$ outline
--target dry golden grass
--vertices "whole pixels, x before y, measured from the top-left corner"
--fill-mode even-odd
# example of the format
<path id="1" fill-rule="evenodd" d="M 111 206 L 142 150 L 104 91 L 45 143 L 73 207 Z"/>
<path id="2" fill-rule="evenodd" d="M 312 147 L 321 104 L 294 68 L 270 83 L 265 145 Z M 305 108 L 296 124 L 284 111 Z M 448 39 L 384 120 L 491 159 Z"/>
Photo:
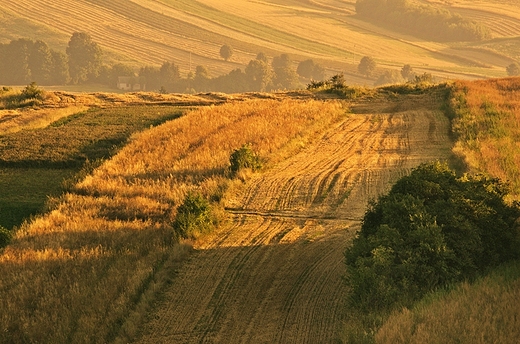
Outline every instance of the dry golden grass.
<path id="1" fill-rule="evenodd" d="M 457 287 L 449 293 L 440 293 L 430 296 L 431 300 L 426 300 L 412 310 L 404 309 L 394 314 L 381 328 L 375 337 L 377 343 L 474 343 L 478 344 L 491 343 L 517 343 L 520 336 L 520 308 L 518 302 L 520 295 L 520 278 L 518 278 L 519 264 L 504 268 L 472 285 L 465 283 Z"/>
<path id="2" fill-rule="evenodd" d="M 73 106 L 55 109 L 36 109 L 14 110 L 0 110 L 0 135 L 10 133 L 17 132 L 23 130 L 44 128 L 45 127 L 61 118 L 84 111 L 88 108 L 85 106 L 80 105 L 78 106 Z"/>
<path id="3" fill-rule="evenodd" d="M 456 153 L 464 157 L 469 167 L 475 171 L 482 171 L 506 181 L 512 183 L 516 196 L 520 195 L 520 134 L 520 78 L 508 78 L 483 81 L 457 81 L 454 86 L 457 90 L 457 94 L 465 99 L 466 105 L 466 114 L 455 120 L 455 129 L 461 136 L 454 149 Z"/>
<path id="4" fill-rule="evenodd" d="M 188 246 L 178 244 L 170 225 L 178 205 L 188 190 L 197 189 L 209 196 L 225 192 L 226 184 L 225 176 L 230 152 L 249 141 L 262 157 L 275 160 L 292 153 L 344 115 L 347 109 L 341 102 L 330 101 L 264 100 L 239 103 L 198 109 L 181 118 L 136 135 L 128 146 L 76 186 L 75 193 L 66 194 L 49 205 L 51 211 L 23 225 L 10 245 L 0 253 L 0 343 L 44 342 L 49 343 L 86 343 L 127 342 L 136 336 L 147 310 L 161 289 L 175 273 L 175 264 L 189 252 Z"/>

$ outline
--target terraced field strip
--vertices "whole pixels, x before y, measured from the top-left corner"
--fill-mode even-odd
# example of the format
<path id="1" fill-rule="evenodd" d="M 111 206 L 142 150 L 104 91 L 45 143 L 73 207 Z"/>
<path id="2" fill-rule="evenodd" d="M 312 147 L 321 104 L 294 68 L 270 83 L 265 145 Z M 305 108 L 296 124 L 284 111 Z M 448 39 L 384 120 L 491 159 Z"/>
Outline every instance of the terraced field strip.
<path id="1" fill-rule="evenodd" d="M 352 114 L 303 151 L 250 180 L 245 191 L 237 193 L 229 203 L 231 220 L 229 224 L 195 244 L 197 250 L 189 261 L 180 270 L 144 328 L 140 343 L 330 343 L 339 340 L 347 310 L 344 303 L 346 292 L 342 277 L 344 272 L 343 253 L 359 225 L 369 199 L 385 191 L 399 177 L 421 162 L 449 158 L 451 146 L 448 136 L 448 121 L 438 109 L 436 100 L 410 97 L 401 98 L 393 108 L 368 103 L 352 109 L 368 114 Z"/>
<path id="2" fill-rule="evenodd" d="M 480 4 L 477 7 L 474 3 L 470 5 L 463 5 L 451 8 L 450 10 L 461 15 L 466 18 L 473 20 L 486 26 L 490 29 L 494 37 L 511 37 L 520 35 L 520 12 L 517 5 L 515 6 L 486 5 Z"/>

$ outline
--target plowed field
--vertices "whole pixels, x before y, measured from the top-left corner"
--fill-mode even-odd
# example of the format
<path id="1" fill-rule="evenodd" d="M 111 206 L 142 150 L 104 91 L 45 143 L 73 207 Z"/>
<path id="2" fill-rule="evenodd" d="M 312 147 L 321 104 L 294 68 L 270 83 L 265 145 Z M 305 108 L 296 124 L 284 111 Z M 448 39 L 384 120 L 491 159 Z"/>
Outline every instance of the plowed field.
<path id="1" fill-rule="evenodd" d="M 448 121 L 431 95 L 407 96 L 397 103 L 372 101 L 352 106 L 353 113 L 300 153 L 249 180 L 245 189 L 235 194 L 227 203 L 231 221 L 210 237 L 195 243 L 196 252 L 180 269 L 153 312 L 143 331 L 140 343 L 332 343 L 340 341 L 344 318 L 348 310 L 344 303 L 346 292 L 342 277 L 344 271 L 343 252 L 359 227 L 368 201 L 388 189 L 394 181 L 422 162 L 449 159 L 451 143 L 448 137 Z"/>

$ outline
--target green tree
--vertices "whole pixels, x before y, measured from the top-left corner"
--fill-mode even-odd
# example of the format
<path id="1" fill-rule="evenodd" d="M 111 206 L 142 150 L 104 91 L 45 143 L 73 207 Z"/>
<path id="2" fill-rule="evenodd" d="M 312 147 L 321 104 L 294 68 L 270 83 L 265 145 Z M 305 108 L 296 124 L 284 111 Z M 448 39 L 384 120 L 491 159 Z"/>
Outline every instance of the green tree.
<path id="1" fill-rule="evenodd" d="M 180 78 L 180 74 L 179 67 L 172 62 L 165 61 L 161 66 L 159 70 L 159 74 L 161 85 L 169 92 L 173 92 L 175 89 L 175 87 Z"/>
<path id="2" fill-rule="evenodd" d="M 209 83 L 210 79 L 209 74 L 209 72 L 207 68 L 200 65 L 196 67 L 194 79 L 194 86 L 197 91 L 203 92 L 208 91 Z"/>
<path id="3" fill-rule="evenodd" d="M 43 85 L 49 85 L 51 82 L 51 73 L 53 65 L 53 59 L 52 55 L 51 50 L 45 42 L 38 40 L 32 44 L 29 50 L 28 66 L 31 72 L 31 80 Z"/>
<path id="4" fill-rule="evenodd" d="M 249 87 L 249 90 L 254 91 L 265 91 L 267 87 L 270 83 L 272 79 L 272 75 L 271 70 L 267 62 L 259 59 L 255 59 L 250 61 L 245 70 L 246 79 Z"/>
<path id="5" fill-rule="evenodd" d="M 514 62 L 515 63 L 512 63 L 506 67 L 506 71 L 509 77 L 510 76 L 516 76 L 520 75 L 520 66 L 518 63 Z"/>
<path id="6" fill-rule="evenodd" d="M 50 83 L 56 85 L 62 85 L 66 84 L 70 82 L 70 78 L 68 62 L 67 56 L 63 53 L 54 51 L 51 51 L 52 59 L 51 76 Z"/>
<path id="7" fill-rule="evenodd" d="M 367 77 L 370 77 L 375 70 L 377 66 L 377 65 L 374 59 L 368 56 L 366 56 L 361 59 L 359 64 L 358 66 L 358 70 L 359 72 Z"/>
<path id="8" fill-rule="evenodd" d="M 301 76 L 308 79 L 321 80 L 323 80 L 325 76 L 325 70 L 321 65 L 314 63 L 313 59 L 309 59 L 307 60 L 301 61 L 298 65 L 296 72 Z"/>
<path id="9" fill-rule="evenodd" d="M 227 45 L 223 45 L 220 49 L 220 55 L 223 59 L 227 61 L 232 57 L 233 53 L 234 52 L 232 47 L 226 44 Z"/>
<path id="10" fill-rule="evenodd" d="M 414 79 L 415 75 L 415 74 L 411 65 L 407 64 L 402 67 L 401 72 L 400 70 L 401 75 L 404 79 L 409 81 Z"/>
<path id="11" fill-rule="evenodd" d="M 29 58 L 30 50 L 33 44 L 32 41 L 25 39 L 12 40 L 6 47 L 3 62 L 5 66 L 4 71 L 5 84 L 18 85 L 27 84 L 31 78 L 31 72 L 29 66 Z"/>
<path id="12" fill-rule="evenodd" d="M 261 61 L 267 64 L 268 62 L 268 58 L 266 54 L 262 52 L 259 52 L 256 57 L 256 61 L 257 60 Z"/>
<path id="13" fill-rule="evenodd" d="M 147 91 L 148 90 L 154 90 L 158 91 L 161 88 L 162 84 L 161 86 L 160 74 L 159 69 L 152 66 L 145 66 L 140 69 L 139 73 L 139 77 L 143 79 L 146 84 Z"/>
<path id="14" fill-rule="evenodd" d="M 211 80 L 213 86 L 218 90 L 229 93 L 236 93 L 245 92 L 249 90 L 248 79 L 246 74 L 240 69 L 235 69 L 225 75 L 220 76 Z"/>
<path id="15" fill-rule="evenodd" d="M 388 70 L 381 74 L 375 83 L 376 86 L 381 85 L 394 84 L 399 83 L 403 81 L 403 79 L 400 72 L 396 70 Z"/>
<path id="16" fill-rule="evenodd" d="M 297 87 L 298 83 L 298 77 L 296 73 L 292 68 L 292 62 L 288 54 L 281 54 L 283 55 L 273 57 L 272 66 L 274 73 L 273 84 L 275 88 L 289 89 L 293 89 Z"/>
<path id="17" fill-rule="evenodd" d="M 520 208 L 516 205 L 508 205 L 504 200 L 508 189 L 497 180 L 478 176 L 465 176 L 458 179 L 445 163 L 421 164 L 408 176 L 403 177 L 391 188 L 390 192 L 371 204 L 364 217 L 361 228 L 351 247 L 346 250 L 345 257 L 348 274 L 347 281 L 352 291 L 350 300 L 352 305 L 364 309 L 389 309 L 396 305 L 407 306 L 430 291 L 460 281 L 474 278 L 490 267 L 520 257 L 520 236 L 514 223 L 520 216 Z"/>
<path id="18" fill-rule="evenodd" d="M 301 76 L 308 79 L 312 78 L 313 73 L 315 64 L 313 60 L 312 59 L 309 59 L 302 61 L 299 63 L 296 72 Z"/>
<path id="19" fill-rule="evenodd" d="M 69 63 L 69 73 L 73 84 L 83 83 L 94 80 L 98 77 L 100 68 L 102 64 L 102 52 L 98 44 L 94 42 L 89 34 L 84 32 L 74 32 L 70 39 L 66 51 Z"/>

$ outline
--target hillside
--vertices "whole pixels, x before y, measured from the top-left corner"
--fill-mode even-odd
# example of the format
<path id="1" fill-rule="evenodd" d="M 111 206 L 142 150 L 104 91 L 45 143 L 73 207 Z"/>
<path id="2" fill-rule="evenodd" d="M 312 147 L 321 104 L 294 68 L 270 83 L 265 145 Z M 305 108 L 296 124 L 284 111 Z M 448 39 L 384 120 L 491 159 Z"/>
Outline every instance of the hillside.
<path id="1" fill-rule="evenodd" d="M 2 342 L 16 343 L 37 340 L 45 342 L 210 342 L 331 342 L 341 339 L 347 310 L 342 301 L 345 297 L 343 251 L 358 227 L 368 200 L 384 191 L 399 177 L 421 162 L 449 158 L 452 144 L 448 137 L 448 120 L 439 109 L 443 98 L 436 90 L 424 93 L 403 95 L 383 92 L 370 92 L 362 98 L 348 103 L 336 100 L 290 99 L 290 94 L 278 99 L 230 100 L 228 104 L 203 108 L 134 136 L 126 147 L 50 205 L 51 211 L 22 226 L 11 244 L 0 255 L 0 279 Z M 177 245 L 170 226 L 176 208 L 189 190 L 197 190 L 211 199 L 221 199 L 218 231 Z M 225 172 L 230 151 L 249 141 L 266 161 L 265 170 L 259 174 L 246 174 L 230 181 Z M 55 330 L 51 333 L 43 330 L 51 327 Z"/>
<path id="2" fill-rule="evenodd" d="M 172 61 L 180 67 L 183 76 L 198 65 L 206 66 L 213 77 L 225 74 L 236 68 L 243 68 L 259 51 L 271 58 L 283 53 L 290 54 L 295 62 L 311 58 L 325 66 L 329 75 L 344 71 L 351 84 L 372 84 L 374 79 L 366 79 L 357 72 L 357 65 L 363 56 L 372 56 L 379 65 L 379 73 L 386 69 L 399 69 L 405 64 L 410 64 L 417 73 L 428 72 L 440 78 L 470 79 L 506 76 L 505 67 L 519 58 L 518 39 L 520 35 L 520 16 L 514 1 L 486 0 L 477 4 L 472 1 L 420 1 L 426 4 L 434 5 L 489 26 L 493 39 L 481 42 L 433 43 L 381 28 L 360 19 L 355 12 L 355 0 L 323 0 L 303 1 L 281 0 L 239 2 L 231 0 L 138 0 L 117 0 L 111 1 L 89 0 L 69 0 L 58 2 L 48 0 L 24 1 L 3 1 L 0 11 L 0 43 L 6 43 L 17 38 L 43 39 L 54 49 L 64 51 L 71 34 L 76 31 L 88 31 L 106 53 L 107 63 L 124 62 L 137 68 L 144 65 L 158 66 L 165 61 Z M 225 61 L 218 55 L 222 44 L 231 44 L 235 52 L 230 61 Z"/>
<path id="3" fill-rule="evenodd" d="M 421 162 L 449 158 L 451 144 L 448 138 L 448 121 L 441 113 L 434 93 L 416 96 L 400 97 L 396 100 L 376 99 L 367 104 L 351 104 L 353 112 L 324 132 L 322 137 L 309 145 L 299 153 L 281 162 L 265 173 L 253 177 L 242 190 L 228 199 L 227 206 L 233 216 L 230 222 L 211 237 L 195 243 L 196 252 L 167 289 L 162 301 L 152 315 L 140 343 L 163 342 L 215 342 L 328 343 L 340 340 L 347 310 L 344 303 L 346 292 L 342 277 L 344 269 L 342 252 L 358 227 L 368 200 L 383 192 L 399 177 Z"/>

